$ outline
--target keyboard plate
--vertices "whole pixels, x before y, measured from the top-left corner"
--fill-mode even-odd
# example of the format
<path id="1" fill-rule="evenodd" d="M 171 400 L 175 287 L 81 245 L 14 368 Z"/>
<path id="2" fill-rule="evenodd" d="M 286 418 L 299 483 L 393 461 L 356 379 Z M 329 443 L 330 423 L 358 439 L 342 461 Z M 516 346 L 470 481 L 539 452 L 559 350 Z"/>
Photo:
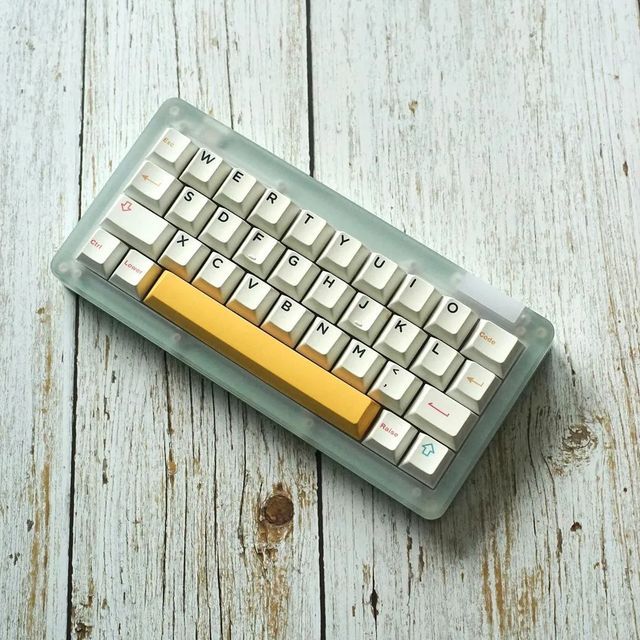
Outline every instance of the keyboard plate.
<path id="1" fill-rule="evenodd" d="M 388 224 L 187 103 L 171 98 L 162 105 L 54 257 L 52 271 L 68 288 L 74 291 L 338 462 L 423 517 L 433 519 L 440 517 L 449 505 L 551 346 L 554 330 L 549 321 Z M 107 212 L 118 200 L 168 126 L 178 130 L 199 145 L 218 153 L 234 166 L 242 167 L 261 183 L 279 191 L 304 209 L 309 209 L 325 219 L 329 225 L 357 238 L 371 250 L 387 256 L 406 271 L 425 278 L 444 295 L 451 296 L 467 305 L 478 315 L 517 336 L 524 349 L 435 488 L 431 489 L 378 455 L 300 406 L 160 316 L 92 271 L 76 258 Z"/>

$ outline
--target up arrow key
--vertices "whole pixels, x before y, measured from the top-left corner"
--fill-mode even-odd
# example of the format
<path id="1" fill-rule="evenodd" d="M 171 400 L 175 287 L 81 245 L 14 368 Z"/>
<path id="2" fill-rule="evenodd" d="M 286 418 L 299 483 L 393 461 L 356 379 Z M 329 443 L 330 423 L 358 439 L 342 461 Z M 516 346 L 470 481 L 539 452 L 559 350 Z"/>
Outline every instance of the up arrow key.
<path id="1" fill-rule="evenodd" d="M 433 444 L 429 442 L 422 445 L 422 454 L 427 457 L 435 453 L 435 448 Z"/>

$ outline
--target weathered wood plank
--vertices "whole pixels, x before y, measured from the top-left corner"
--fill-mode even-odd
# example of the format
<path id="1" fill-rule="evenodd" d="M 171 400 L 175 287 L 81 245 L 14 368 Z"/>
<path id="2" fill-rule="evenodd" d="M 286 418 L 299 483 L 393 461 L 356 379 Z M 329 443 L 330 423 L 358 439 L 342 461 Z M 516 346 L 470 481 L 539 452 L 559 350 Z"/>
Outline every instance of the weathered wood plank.
<path id="1" fill-rule="evenodd" d="M 0 637 L 63 638 L 66 626 L 71 430 L 72 416 L 70 411 L 73 383 L 75 301 L 54 283 L 49 267 L 50 258 L 77 218 L 82 61 L 83 19 L 82 2 L 49 2 L 38 8 L 5 2 L 0 8 L 0 57 L 3 67 L 3 96 L 0 102 L 0 125 L 2 129 L 2 189 L 0 193 L 0 233 L 3 240 L 0 254 L 2 319 L 0 323 L 0 438 L 4 459 L 0 489 Z M 53 36 L 65 32 L 64 42 Z"/>
<path id="2" fill-rule="evenodd" d="M 238 637 L 297 637 L 318 628 L 320 614 L 315 459 L 313 452 L 260 416 L 86 304 L 80 304 L 78 421 L 73 559 L 73 626 L 76 637 Z M 304 5 L 249 2 L 228 5 L 188 4 L 130 5 L 124 3 L 88 4 L 88 58 L 85 121 L 85 207 L 161 100 L 177 93 L 303 168 L 308 165 Z M 268 523 L 283 518 L 281 527 Z"/>
<path id="3" fill-rule="evenodd" d="M 555 350 L 447 515 L 437 523 L 424 523 L 327 460 L 323 468 L 324 574 L 337 578 L 326 582 L 327 637 L 495 637 L 630 637 L 638 635 L 638 530 L 638 446 L 639 308 L 635 295 L 639 266 L 640 223 L 637 216 L 640 175 L 639 81 L 635 62 L 640 58 L 637 2 L 591 2 L 553 7 L 534 0 L 517 4 L 348 2 L 313 8 L 311 16 L 314 90 L 316 176 L 472 271 L 527 302 L 555 321 L 558 332 Z"/>

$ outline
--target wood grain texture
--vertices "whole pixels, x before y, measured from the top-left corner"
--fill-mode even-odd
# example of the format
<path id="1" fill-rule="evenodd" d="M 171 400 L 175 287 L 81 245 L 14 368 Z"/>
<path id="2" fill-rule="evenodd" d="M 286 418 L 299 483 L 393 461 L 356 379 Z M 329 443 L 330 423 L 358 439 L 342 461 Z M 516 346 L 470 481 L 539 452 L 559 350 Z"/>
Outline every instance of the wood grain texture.
<path id="1" fill-rule="evenodd" d="M 315 453 L 256 413 L 88 305 L 81 304 L 79 321 L 77 430 L 74 514 L 72 630 L 75 636 L 122 637 L 299 637 L 308 631 L 319 634 L 319 579 Z M 95 123 L 84 138 L 86 205 L 161 101 L 174 94 L 189 99 L 305 170 L 308 166 L 304 7 L 262 3 L 134 5 L 123 3 L 88 3 L 85 122 Z M 293 505 L 293 517 L 278 525 L 278 504 Z M 103 71 L 103 59 L 112 60 L 110 74 Z"/>
<path id="2" fill-rule="evenodd" d="M 71 446 L 75 300 L 55 284 L 49 268 L 53 248 L 70 232 L 78 214 L 78 180 L 81 89 L 82 3 L 73 1 L 44 3 L 39 7 L 4 2 L 0 6 L 0 57 L 3 87 L 0 102 L 0 125 L 2 129 L 2 188 L 0 192 L 0 269 L 3 275 L 0 281 L 0 443 L 3 459 L 0 487 L 0 638 L 64 637 L 66 627 Z M 66 33 L 64 41 L 51 39 L 51 33 Z"/>
<path id="3" fill-rule="evenodd" d="M 6 459 L 0 491 L 0 638 L 391 638 L 639 638 L 639 519 L 640 307 L 636 296 L 640 270 L 640 11 L 635 0 L 591 0 L 581 3 L 418 2 L 286 2 L 56 2 L 1 7 L 0 48 L 8 88 L 2 99 L 4 189 L 0 193 L 0 222 L 3 314 L 0 332 L 0 439 Z M 163 99 L 179 95 L 301 168 L 552 319 L 558 332 L 554 349 L 445 517 L 433 523 L 423 521 L 94 308 L 64 293 L 47 270 L 50 258 Z"/>
<path id="4" fill-rule="evenodd" d="M 336 3 L 311 13 L 316 176 L 485 279 L 525 301 L 555 322 L 558 337 L 552 354 L 446 516 L 435 524 L 421 521 L 329 461 L 322 468 L 325 575 L 340 575 L 343 579 L 327 582 L 327 637 L 430 637 L 430 629 L 445 630 L 444 637 L 638 637 L 638 490 L 638 327 L 640 310 L 635 293 L 638 277 L 640 143 L 638 119 L 640 40 L 637 3 L 568 3 L 559 8 L 534 0 L 513 5 L 466 2 L 436 3 Z M 347 528 L 339 513 L 346 508 L 351 517 Z"/>

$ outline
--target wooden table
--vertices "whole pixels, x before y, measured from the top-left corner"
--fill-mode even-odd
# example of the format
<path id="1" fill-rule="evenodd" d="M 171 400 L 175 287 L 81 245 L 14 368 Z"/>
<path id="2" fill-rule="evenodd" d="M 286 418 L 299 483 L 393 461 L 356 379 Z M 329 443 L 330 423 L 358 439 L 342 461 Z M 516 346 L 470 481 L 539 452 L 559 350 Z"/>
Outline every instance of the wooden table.
<path id="1" fill-rule="evenodd" d="M 583 2 L 322 2 L 238 0 L 227 2 L 40 1 L 2 3 L 0 47 L 3 74 L 0 213 L 1 265 L 0 441 L 4 459 L 0 489 L 0 638 L 10 638 L 322 638 L 637 638 L 640 624 L 639 344 L 640 204 L 640 11 L 636 0 L 587 0 Z M 49 271 L 49 260 L 161 101 L 177 94 L 549 317 L 558 329 L 553 351 L 445 517 L 435 523 L 422 520 L 94 308 L 64 291 Z"/>

